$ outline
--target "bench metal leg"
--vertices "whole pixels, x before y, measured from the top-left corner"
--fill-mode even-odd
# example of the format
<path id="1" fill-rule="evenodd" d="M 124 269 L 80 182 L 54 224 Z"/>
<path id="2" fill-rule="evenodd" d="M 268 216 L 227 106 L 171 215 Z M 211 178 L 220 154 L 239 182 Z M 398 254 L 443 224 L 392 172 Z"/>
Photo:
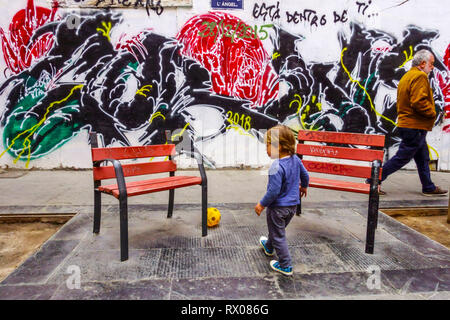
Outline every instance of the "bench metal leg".
<path id="1" fill-rule="evenodd" d="M 374 250 L 375 232 L 376 228 L 376 224 L 378 212 L 377 206 L 374 199 L 371 200 L 373 201 L 369 201 L 368 219 L 367 222 L 366 244 L 366 247 L 365 252 L 369 254 L 373 254 Z"/>
<path id="2" fill-rule="evenodd" d="M 173 213 L 174 201 L 174 193 L 175 189 L 171 189 L 170 191 L 169 189 L 169 200 L 168 211 L 167 218 L 171 218 Z"/>
<path id="3" fill-rule="evenodd" d="M 375 223 L 374 221 L 375 229 L 377 229 L 378 222 L 378 218 L 379 202 L 379 197 L 377 197 L 375 206 L 376 208 L 374 209 L 376 213 L 375 215 L 374 213 L 374 217 Z"/>
<path id="4" fill-rule="evenodd" d="M 202 186 L 202 236 L 207 236 L 207 204 L 208 206 L 207 197 L 207 185 L 205 184 L 203 185 Z"/>
<path id="5" fill-rule="evenodd" d="M 366 244 L 365 252 L 372 255 L 374 251 L 375 231 L 377 227 L 378 213 L 379 202 L 378 185 L 378 179 L 381 165 L 379 161 L 374 161 L 372 166 L 371 183 L 369 198 L 368 217 L 367 221 Z"/>
<path id="6" fill-rule="evenodd" d="M 100 230 L 101 214 L 101 192 L 96 190 L 94 192 L 94 216 L 93 233 L 94 233 L 98 234 Z"/>
<path id="7" fill-rule="evenodd" d="M 120 202 L 120 245 L 121 257 L 121 261 L 125 261 L 128 260 L 128 226 L 127 201 L 126 199 L 124 200 L 119 200 Z"/>
<path id="8" fill-rule="evenodd" d="M 299 216 L 301 215 L 301 201 L 297 206 L 296 211 L 296 215 Z"/>

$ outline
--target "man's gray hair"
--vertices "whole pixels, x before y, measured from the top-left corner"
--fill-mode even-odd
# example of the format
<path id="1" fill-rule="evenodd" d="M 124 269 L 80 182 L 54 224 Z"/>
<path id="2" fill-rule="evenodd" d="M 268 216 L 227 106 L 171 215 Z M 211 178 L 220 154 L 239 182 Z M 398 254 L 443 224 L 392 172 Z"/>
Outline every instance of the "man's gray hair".
<path id="1" fill-rule="evenodd" d="M 412 61 L 412 66 L 415 67 L 419 66 L 423 61 L 428 62 L 431 58 L 433 55 L 429 50 L 423 49 L 414 54 Z"/>

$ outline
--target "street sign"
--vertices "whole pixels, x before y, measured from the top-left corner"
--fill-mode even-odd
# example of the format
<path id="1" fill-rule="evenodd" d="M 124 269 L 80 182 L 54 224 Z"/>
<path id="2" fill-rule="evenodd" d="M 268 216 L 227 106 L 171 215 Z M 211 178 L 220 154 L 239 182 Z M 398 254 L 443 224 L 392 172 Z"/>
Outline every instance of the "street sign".
<path id="1" fill-rule="evenodd" d="M 243 9 L 243 0 L 211 0 L 211 7 L 214 9 Z"/>

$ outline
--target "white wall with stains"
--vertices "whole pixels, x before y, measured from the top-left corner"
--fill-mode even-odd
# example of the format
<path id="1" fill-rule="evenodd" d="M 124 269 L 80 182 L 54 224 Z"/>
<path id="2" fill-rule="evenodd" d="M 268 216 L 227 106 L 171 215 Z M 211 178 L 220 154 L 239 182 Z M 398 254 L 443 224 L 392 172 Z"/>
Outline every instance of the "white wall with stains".
<path id="1" fill-rule="evenodd" d="M 167 1 L 128 0 L 119 2 L 129 6 L 121 9 L 117 0 L 112 8 L 105 8 L 105 1 L 66 0 L 52 11 L 52 1 L 1 0 L 2 53 L 0 63 L 0 167 L 19 168 L 91 168 L 89 131 L 99 132 L 103 145 L 114 146 L 178 142 L 166 140 L 164 130 L 182 135 L 201 152 L 209 167 L 260 167 L 269 164 L 262 138 L 265 130 L 278 123 L 286 124 L 295 131 L 301 129 L 386 134 L 386 155 L 392 158 L 400 142 L 396 132 L 396 83 L 409 68 L 412 54 L 423 47 L 432 50 L 436 57 L 435 69 L 430 77 L 439 117 L 428 139 L 431 159 L 436 160 L 438 170 L 450 170 L 450 37 L 448 1 L 390 0 L 350 0 L 304 1 L 242 0 L 243 9 L 211 9 L 212 1 L 199 0 Z M 178 158 L 181 168 L 197 165 L 187 154 Z M 407 168 L 416 168 L 412 162 Z"/>

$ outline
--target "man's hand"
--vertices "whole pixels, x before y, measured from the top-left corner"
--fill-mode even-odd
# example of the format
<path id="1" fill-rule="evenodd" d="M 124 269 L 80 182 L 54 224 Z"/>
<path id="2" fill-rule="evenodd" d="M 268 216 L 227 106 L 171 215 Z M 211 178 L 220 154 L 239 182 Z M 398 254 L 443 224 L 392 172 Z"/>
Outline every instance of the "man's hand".
<path id="1" fill-rule="evenodd" d="M 260 216 L 261 212 L 266 208 L 259 203 L 255 206 L 255 211 L 258 216 Z"/>
<path id="2" fill-rule="evenodd" d="M 307 188 L 303 187 L 300 187 L 300 196 L 302 197 L 306 197 L 307 195 Z"/>

